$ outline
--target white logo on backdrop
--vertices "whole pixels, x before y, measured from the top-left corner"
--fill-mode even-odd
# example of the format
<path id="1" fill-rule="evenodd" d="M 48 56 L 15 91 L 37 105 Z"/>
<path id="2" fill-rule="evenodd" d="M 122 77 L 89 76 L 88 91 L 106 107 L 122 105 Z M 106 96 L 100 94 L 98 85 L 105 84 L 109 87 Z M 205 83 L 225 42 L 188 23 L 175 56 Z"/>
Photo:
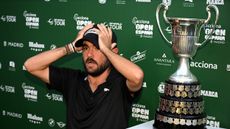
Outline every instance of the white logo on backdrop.
<path id="1" fill-rule="evenodd" d="M 131 61 L 135 63 L 143 60 L 146 59 L 146 54 L 147 50 L 145 50 L 141 52 L 139 51 L 137 51 L 136 54 L 131 56 L 130 59 Z"/>
<path id="2" fill-rule="evenodd" d="M 185 0 L 185 2 L 193 2 L 193 0 Z"/>
<path id="3" fill-rule="evenodd" d="M 149 20 L 138 19 L 137 17 L 133 17 L 132 22 L 135 26 L 135 34 L 141 38 L 152 38 L 153 36 L 153 24 L 151 24 Z"/>
<path id="4" fill-rule="evenodd" d="M 136 0 L 136 2 L 138 2 L 149 3 L 152 1 L 150 0 Z"/>
<path id="5" fill-rule="evenodd" d="M 230 64 L 227 64 L 226 69 L 226 71 L 230 71 Z"/>
<path id="6" fill-rule="evenodd" d="M 51 44 L 50 49 L 51 50 L 56 49 L 58 47 L 54 44 Z"/>
<path id="7" fill-rule="evenodd" d="M 162 58 L 156 58 L 158 57 L 154 58 L 154 63 L 155 61 L 157 65 L 168 66 L 170 66 L 176 62 L 172 59 L 166 57 L 168 56 L 164 53 L 163 53 L 161 57 Z"/>
<path id="8" fill-rule="evenodd" d="M 22 87 L 24 91 L 24 98 L 25 98 L 29 101 L 37 102 L 38 91 L 35 89 L 35 87 L 28 85 L 24 82 L 22 83 Z"/>
<path id="9" fill-rule="evenodd" d="M 158 85 L 158 92 L 160 93 L 164 93 L 165 84 L 166 83 L 162 82 Z"/>
<path id="10" fill-rule="evenodd" d="M 79 16 L 76 12 L 73 17 L 74 21 L 75 19 L 76 24 L 76 28 L 77 30 L 81 30 L 84 26 L 90 23 L 92 23 L 91 19 L 90 21 L 89 18 L 84 16 Z"/>
<path id="11" fill-rule="evenodd" d="M 2 112 L 3 117 L 4 116 L 6 115 L 6 111 L 4 109 Z"/>
<path id="12" fill-rule="evenodd" d="M 38 16 L 34 13 L 30 13 L 25 10 L 23 13 L 24 18 L 25 16 L 25 22 L 26 20 L 25 25 L 31 29 L 39 29 L 39 17 L 36 17 Z"/>
<path id="13" fill-rule="evenodd" d="M 0 88 L 0 89 L 3 93 L 5 90 L 4 86 L 1 85 Z"/>
<path id="14" fill-rule="evenodd" d="M 68 2 L 68 0 L 57 0 L 60 2 Z"/>
<path id="15" fill-rule="evenodd" d="M 224 0 L 207 0 L 206 4 L 211 4 L 220 5 L 224 5 Z"/>
<path id="16" fill-rule="evenodd" d="M 51 93 L 47 93 L 45 96 L 50 100 L 54 101 L 58 101 L 63 102 L 63 95 Z"/>
<path id="17" fill-rule="evenodd" d="M 50 25 L 57 26 L 65 26 L 65 19 L 64 19 L 51 18 L 47 21 Z"/>
<path id="18" fill-rule="evenodd" d="M 162 0 L 162 4 L 163 3 L 169 6 L 171 5 L 171 0 Z"/>
<path id="19" fill-rule="evenodd" d="M 206 125 L 209 126 L 216 128 L 220 128 L 220 121 L 218 121 L 216 117 L 212 116 L 209 116 L 208 114 L 207 119 Z"/>
<path id="20" fill-rule="evenodd" d="M 48 119 L 48 125 L 51 127 L 53 127 L 57 124 L 58 127 L 61 128 L 65 127 L 67 125 L 65 123 L 61 121 L 57 122 L 52 118 Z"/>
<path id="21" fill-rule="evenodd" d="M 14 86 L 6 85 L 1 85 L 0 88 L 1 91 L 4 92 L 11 93 L 15 93 L 15 87 Z"/>
<path id="22" fill-rule="evenodd" d="M 3 46 L 6 47 L 20 48 L 23 48 L 25 46 L 23 45 L 25 44 L 11 41 L 3 41 Z"/>
<path id="23" fill-rule="evenodd" d="M 11 117 L 21 119 L 22 118 L 22 114 L 20 113 L 13 112 L 5 110 L 2 110 L 2 115 L 6 117 Z"/>
<path id="24" fill-rule="evenodd" d="M 212 33 L 212 29 L 214 25 L 207 24 L 206 26 L 205 24 L 205 39 L 208 39 L 209 37 L 210 43 L 221 44 L 225 44 L 226 34 L 226 29 L 223 29 L 221 25 L 217 25 L 216 24 L 215 29 L 213 33 L 210 37 L 208 36 Z"/>
<path id="25" fill-rule="evenodd" d="M 205 69 L 210 69 L 217 70 L 218 69 L 218 65 L 217 64 L 209 63 L 208 63 L 204 61 L 199 62 L 191 61 L 190 66 L 191 67 L 193 67 Z"/>
<path id="26" fill-rule="evenodd" d="M 27 113 L 27 118 L 29 121 L 30 122 L 34 124 L 41 124 L 42 121 L 43 123 L 43 117 L 37 116 L 35 113 L 34 115 L 30 113 Z"/>
<path id="27" fill-rule="evenodd" d="M 132 115 L 131 116 L 137 120 L 135 121 L 139 121 L 144 122 L 149 121 L 149 109 L 147 109 L 145 105 L 137 104 L 133 104 L 132 107 Z"/>
<path id="28" fill-rule="evenodd" d="M 26 69 L 24 65 L 22 66 L 22 70 L 26 71 Z"/>
<path id="29" fill-rule="evenodd" d="M 210 97 L 218 98 L 218 92 L 214 91 L 205 90 L 201 90 L 201 95 L 205 96 Z"/>
<path id="30" fill-rule="evenodd" d="M 51 118 L 48 120 L 48 124 L 50 127 L 54 127 L 55 125 L 55 120 Z"/>
<path id="31" fill-rule="evenodd" d="M 29 46 L 30 50 L 38 52 L 44 51 L 42 50 L 45 48 L 45 44 L 40 43 L 31 41 L 29 41 Z"/>
<path id="32" fill-rule="evenodd" d="M 66 124 L 65 123 L 60 121 L 61 122 L 57 122 L 57 125 L 61 128 L 65 127 Z"/>
<path id="33" fill-rule="evenodd" d="M 97 1 L 101 4 L 105 4 L 106 2 L 106 0 L 99 0 Z"/>
<path id="34" fill-rule="evenodd" d="M 143 82 L 142 87 L 147 88 L 147 83 L 145 82 Z"/>
<path id="35" fill-rule="evenodd" d="M 126 4 L 126 1 L 124 0 L 116 0 L 116 4 L 121 4 L 122 5 Z"/>
<path id="36" fill-rule="evenodd" d="M 16 71 L 16 65 L 14 61 L 9 61 L 9 70 L 12 71 Z"/>
<path id="37" fill-rule="evenodd" d="M 16 16 L 12 16 L 8 15 L 4 16 L 6 15 L 2 15 L 1 18 L 3 22 L 12 22 L 10 23 L 15 22 L 16 22 Z"/>
<path id="38" fill-rule="evenodd" d="M 122 30 L 122 25 L 124 24 L 117 22 L 103 22 L 103 24 L 104 24 L 108 27 L 109 27 L 113 30 Z"/>

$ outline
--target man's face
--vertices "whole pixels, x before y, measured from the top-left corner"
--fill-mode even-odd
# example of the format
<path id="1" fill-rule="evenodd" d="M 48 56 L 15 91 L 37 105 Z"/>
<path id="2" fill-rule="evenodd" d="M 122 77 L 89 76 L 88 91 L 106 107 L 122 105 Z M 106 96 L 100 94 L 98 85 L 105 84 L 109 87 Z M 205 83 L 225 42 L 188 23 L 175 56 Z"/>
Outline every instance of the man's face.
<path id="1" fill-rule="evenodd" d="M 105 55 L 90 42 L 88 41 L 84 41 L 83 44 L 83 59 L 85 71 L 90 75 L 93 76 L 97 76 L 101 74 L 111 65 L 109 61 Z"/>

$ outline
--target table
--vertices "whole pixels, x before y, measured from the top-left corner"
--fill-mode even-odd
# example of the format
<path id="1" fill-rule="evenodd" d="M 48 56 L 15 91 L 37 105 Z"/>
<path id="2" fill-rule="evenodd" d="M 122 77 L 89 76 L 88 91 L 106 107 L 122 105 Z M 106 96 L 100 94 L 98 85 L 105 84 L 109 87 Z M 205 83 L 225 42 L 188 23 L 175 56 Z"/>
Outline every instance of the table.
<path id="1" fill-rule="evenodd" d="M 142 123 L 142 124 L 127 128 L 128 129 L 154 129 L 153 125 L 154 121 L 154 120 L 150 121 L 149 121 L 145 123 Z M 207 126 L 206 125 L 207 129 L 225 129 L 223 128 L 218 128 Z"/>

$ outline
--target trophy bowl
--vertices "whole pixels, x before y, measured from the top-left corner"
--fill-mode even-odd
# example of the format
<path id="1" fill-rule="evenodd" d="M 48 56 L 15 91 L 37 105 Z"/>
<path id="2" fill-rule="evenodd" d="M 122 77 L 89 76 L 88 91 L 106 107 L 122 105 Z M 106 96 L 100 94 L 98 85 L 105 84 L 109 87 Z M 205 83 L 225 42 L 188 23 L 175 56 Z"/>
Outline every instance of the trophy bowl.
<path id="1" fill-rule="evenodd" d="M 198 29 L 205 21 L 205 19 L 186 18 L 180 18 L 172 17 L 168 17 L 168 21 L 169 21 L 172 27 L 172 47 L 174 54 L 175 54 L 180 57 L 193 57 L 196 53 L 198 46 L 196 43 L 198 42 L 199 34 L 200 34 Z"/>

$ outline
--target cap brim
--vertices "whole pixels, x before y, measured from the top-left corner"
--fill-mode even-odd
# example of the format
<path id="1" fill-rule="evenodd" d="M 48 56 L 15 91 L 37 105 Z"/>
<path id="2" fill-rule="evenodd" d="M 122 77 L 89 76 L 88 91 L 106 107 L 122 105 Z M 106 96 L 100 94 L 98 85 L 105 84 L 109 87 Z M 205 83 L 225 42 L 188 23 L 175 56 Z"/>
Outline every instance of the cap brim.
<path id="1" fill-rule="evenodd" d="M 81 47 L 83 44 L 84 39 L 83 38 L 79 40 L 75 43 L 75 47 Z"/>
<path id="2" fill-rule="evenodd" d="M 99 45 L 97 40 L 99 39 L 97 38 L 90 38 L 86 36 L 76 42 L 75 45 L 75 47 L 81 47 L 82 46 L 84 41 L 88 41 L 92 43 L 94 45 L 99 49 Z"/>

